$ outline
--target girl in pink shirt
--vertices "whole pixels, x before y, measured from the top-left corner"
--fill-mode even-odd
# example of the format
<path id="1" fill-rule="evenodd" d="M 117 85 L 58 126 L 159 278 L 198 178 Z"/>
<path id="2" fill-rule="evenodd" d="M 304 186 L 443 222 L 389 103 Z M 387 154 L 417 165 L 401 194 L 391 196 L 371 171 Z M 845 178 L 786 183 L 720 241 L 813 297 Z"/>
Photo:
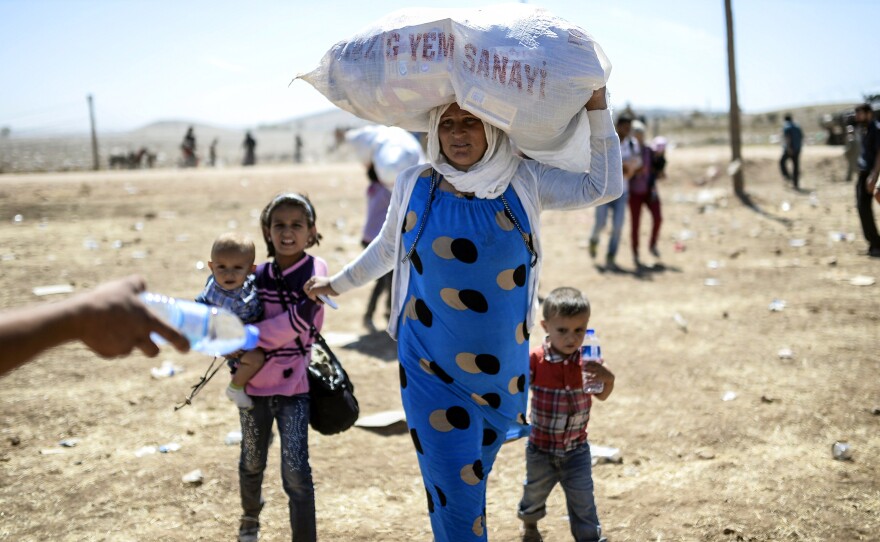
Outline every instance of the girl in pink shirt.
<path id="1" fill-rule="evenodd" d="M 243 509 L 238 538 L 239 542 L 257 542 L 259 535 L 259 515 L 263 505 L 261 489 L 273 425 L 277 424 L 281 449 L 281 471 L 284 490 L 288 497 L 292 540 L 296 542 L 314 542 L 316 538 L 315 499 L 308 454 L 309 387 L 306 373 L 315 332 L 320 330 L 324 317 L 323 307 L 309 299 L 303 292 L 303 284 L 314 275 L 326 276 L 327 265 L 324 260 L 307 254 L 305 250 L 317 244 L 321 237 L 316 228 L 316 212 L 307 197 L 296 193 L 284 193 L 272 199 L 261 214 L 261 226 L 271 260 L 258 266 L 255 275 L 257 292 L 264 309 L 264 320 L 256 324 L 260 330 L 259 347 L 265 351 L 267 361 L 245 388 L 255 404 L 251 410 L 239 410 L 242 436 L 239 470 L 241 500 Z"/>

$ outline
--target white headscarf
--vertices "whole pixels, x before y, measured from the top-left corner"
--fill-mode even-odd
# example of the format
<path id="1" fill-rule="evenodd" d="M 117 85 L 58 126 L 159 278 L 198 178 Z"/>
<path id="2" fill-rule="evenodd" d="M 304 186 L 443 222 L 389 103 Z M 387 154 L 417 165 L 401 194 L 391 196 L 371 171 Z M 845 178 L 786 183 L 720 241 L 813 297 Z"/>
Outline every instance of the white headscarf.
<path id="1" fill-rule="evenodd" d="M 432 109 L 429 114 L 428 149 L 428 161 L 457 191 L 474 193 L 477 198 L 492 199 L 499 197 L 507 188 L 513 175 L 519 166 L 521 159 L 513 153 L 510 141 L 505 132 L 483 121 L 487 144 L 487 149 L 481 159 L 466 171 L 461 171 L 452 166 L 441 152 L 438 131 L 441 116 L 452 104 L 448 104 Z"/>

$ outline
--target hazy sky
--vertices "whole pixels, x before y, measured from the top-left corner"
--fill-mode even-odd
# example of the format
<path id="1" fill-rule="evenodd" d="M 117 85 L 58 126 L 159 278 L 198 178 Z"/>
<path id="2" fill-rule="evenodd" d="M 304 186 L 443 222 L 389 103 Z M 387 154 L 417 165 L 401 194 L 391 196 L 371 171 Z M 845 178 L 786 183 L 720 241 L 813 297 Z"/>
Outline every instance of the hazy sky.
<path id="1" fill-rule="evenodd" d="M 18 135 L 43 135 L 55 131 L 88 131 L 87 94 L 94 94 L 98 131 L 131 130 L 157 120 L 181 119 L 237 128 L 275 122 L 332 108 L 331 104 L 303 80 L 289 83 L 298 72 L 310 71 L 334 42 L 347 38 L 386 13 L 409 6 L 450 7 L 484 6 L 498 3 L 481 1 L 325 0 L 257 0 L 250 2 L 215 0 L 0 0 L 0 127 L 9 126 Z M 876 53 L 880 38 L 867 21 L 880 21 L 880 0 L 733 0 L 741 109 L 751 112 L 816 103 L 857 101 L 865 91 L 880 92 L 880 73 Z M 720 110 L 728 107 L 724 0 L 548 0 L 535 3 L 589 31 L 604 49 L 614 66 L 609 84 L 615 106 L 631 103 L 635 108 L 664 107 Z"/>

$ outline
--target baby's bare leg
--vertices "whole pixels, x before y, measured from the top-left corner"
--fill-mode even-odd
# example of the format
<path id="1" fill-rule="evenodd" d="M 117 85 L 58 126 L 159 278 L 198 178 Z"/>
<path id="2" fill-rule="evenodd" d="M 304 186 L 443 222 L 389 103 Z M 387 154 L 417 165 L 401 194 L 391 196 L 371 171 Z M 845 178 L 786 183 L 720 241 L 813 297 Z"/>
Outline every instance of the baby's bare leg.
<path id="1" fill-rule="evenodd" d="M 258 348 L 247 352 L 241 356 L 239 366 L 232 378 L 232 384 L 239 388 L 244 387 L 251 378 L 258 372 L 265 362 L 265 352 Z"/>

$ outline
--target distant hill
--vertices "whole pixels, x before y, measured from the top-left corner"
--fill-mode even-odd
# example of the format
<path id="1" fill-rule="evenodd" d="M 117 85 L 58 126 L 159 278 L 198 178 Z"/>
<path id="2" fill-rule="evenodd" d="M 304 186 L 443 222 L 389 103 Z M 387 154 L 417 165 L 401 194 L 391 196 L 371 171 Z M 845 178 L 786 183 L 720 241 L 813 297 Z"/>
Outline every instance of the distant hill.
<path id="1" fill-rule="evenodd" d="M 241 163 L 245 130 L 177 119 L 158 121 L 125 133 L 98 133 L 101 168 L 106 168 L 111 155 L 127 154 L 143 148 L 156 155 L 155 167 L 175 167 L 180 159 L 180 144 L 188 127 L 193 125 L 201 164 L 206 165 L 211 141 L 217 140 L 218 165 L 236 165 Z M 336 108 L 259 126 L 251 130 L 257 142 L 257 163 L 293 163 L 295 150 L 295 139 L 298 135 L 303 141 L 302 162 L 338 162 L 355 160 L 354 152 L 346 146 L 336 146 L 334 130 L 363 126 L 371 123 Z M 0 137 L 0 172 L 87 170 L 92 166 L 90 138 L 86 135 L 33 138 Z M 679 146 L 726 144 L 729 138 L 727 112 L 632 107 L 633 112 L 648 122 L 648 136 L 663 135 Z M 778 144 L 783 114 L 790 112 L 803 129 L 808 144 L 825 144 L 828 132 L 821 125 L 822 116 L 851 108 L 854 103 L 821 104 L 771 111 L 743 113 L 742 117 L 743 141 L 746 145 Z M 626 107 L 615 106 L 615 113 L 621 113 Z"/>

